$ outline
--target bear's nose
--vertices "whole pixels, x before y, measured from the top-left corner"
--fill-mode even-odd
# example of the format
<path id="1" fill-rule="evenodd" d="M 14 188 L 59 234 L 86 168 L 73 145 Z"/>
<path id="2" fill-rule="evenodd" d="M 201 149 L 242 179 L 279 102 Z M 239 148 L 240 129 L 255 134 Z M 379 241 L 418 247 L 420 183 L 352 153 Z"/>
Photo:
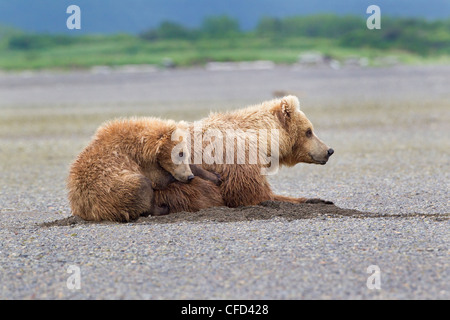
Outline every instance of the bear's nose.
<path id="1" fill-rule="evenodd" d="M 330 150 L 329 148 L 327 152 L 329 157 L 330 156 L 334 153 L 334 151 L 331 147 Z"/>
<path id="2" fill-rule="evenodd" d="M 193 175 L 189 175 L 191 176 L 188 176 L 187 180 L 190 182 L 191 181 L 196 177 Z"/>

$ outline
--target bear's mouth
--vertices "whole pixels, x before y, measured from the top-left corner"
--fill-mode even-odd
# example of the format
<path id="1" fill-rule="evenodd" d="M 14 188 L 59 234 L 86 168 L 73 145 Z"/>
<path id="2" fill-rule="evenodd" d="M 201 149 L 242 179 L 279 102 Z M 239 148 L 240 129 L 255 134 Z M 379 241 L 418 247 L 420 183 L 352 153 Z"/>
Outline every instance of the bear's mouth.
<path id="1" fill-rule="evenodd" d="M 323 160 L 325 159 L 320 160 L 315 158 L 310 154 L 309 153 L 310 158 L 311 158 L 313 163 L 316 164 L 325 165 L 327 163 L 328 159 Z"/>

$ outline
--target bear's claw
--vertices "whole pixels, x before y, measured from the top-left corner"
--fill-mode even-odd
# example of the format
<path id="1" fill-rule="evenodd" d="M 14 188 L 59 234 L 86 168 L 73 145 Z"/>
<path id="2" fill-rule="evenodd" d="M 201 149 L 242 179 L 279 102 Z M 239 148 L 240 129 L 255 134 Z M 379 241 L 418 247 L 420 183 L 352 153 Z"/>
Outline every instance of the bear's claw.
<path id="1" fill-rule="evenodd" d="M 218 187 L 219 186 L 222 184 L 223 180 L 221 179 L 221 175 L 217 173 L 213 172 L 216 176 L 217 177 L 217 181 L 216 179 L 215 183 Z"/>
<path id="2" fill-rule="evenodd" d="M 329 205 L 335 204 L 331 201 L 325 200 L 318 198 L 310 198 L 305 201 L 305 203 L 312 204 L 331 204 Z"/>

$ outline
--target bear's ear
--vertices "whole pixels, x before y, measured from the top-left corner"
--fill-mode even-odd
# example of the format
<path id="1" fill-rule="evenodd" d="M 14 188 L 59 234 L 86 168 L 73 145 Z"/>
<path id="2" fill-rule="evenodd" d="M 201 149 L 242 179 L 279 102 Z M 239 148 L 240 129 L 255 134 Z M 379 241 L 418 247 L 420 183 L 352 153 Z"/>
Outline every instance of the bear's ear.
<path id="1" fill-rule="evenodd" d="M 276 106 L 273 110 L 274 114 L 275 114 L 282 125 L 282 126 L 286 128 L 290 125 L 289 124 L 292 114 L 297 110 L 295 109 L 299 109 L 300 104 L 298 98 L 294 96 L 286 96 L 280 100 L 280 104 Z"/>
<path id="2" fill-rule="evenodd" d="M 299 111 L 300 107 L 300 103 L 299 100 L 296 96 L 290 95 L 288 96 L 286 96 L 281 99 L 281 106 L 282 110 L 285 114 L 289 114 L 289 115 L 293 113 L 298 109 Z"/>

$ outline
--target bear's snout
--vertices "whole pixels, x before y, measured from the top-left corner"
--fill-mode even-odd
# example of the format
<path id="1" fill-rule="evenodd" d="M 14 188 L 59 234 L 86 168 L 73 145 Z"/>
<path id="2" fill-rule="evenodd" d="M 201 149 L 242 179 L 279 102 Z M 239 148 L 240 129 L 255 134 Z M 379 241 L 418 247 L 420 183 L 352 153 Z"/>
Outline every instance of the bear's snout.
<path id="1" fill-rule="evenodd" d="M 334 152 L 335 151 L 331 148 L 329 148 L 327 152 L 329 158 Z"/>
<path id="2" fill-rule="evenodd" d="M 190 182 L 196 177 L 194 175 L 190 175 L 189 177 L 188 175 L 187 181 Z"/>

